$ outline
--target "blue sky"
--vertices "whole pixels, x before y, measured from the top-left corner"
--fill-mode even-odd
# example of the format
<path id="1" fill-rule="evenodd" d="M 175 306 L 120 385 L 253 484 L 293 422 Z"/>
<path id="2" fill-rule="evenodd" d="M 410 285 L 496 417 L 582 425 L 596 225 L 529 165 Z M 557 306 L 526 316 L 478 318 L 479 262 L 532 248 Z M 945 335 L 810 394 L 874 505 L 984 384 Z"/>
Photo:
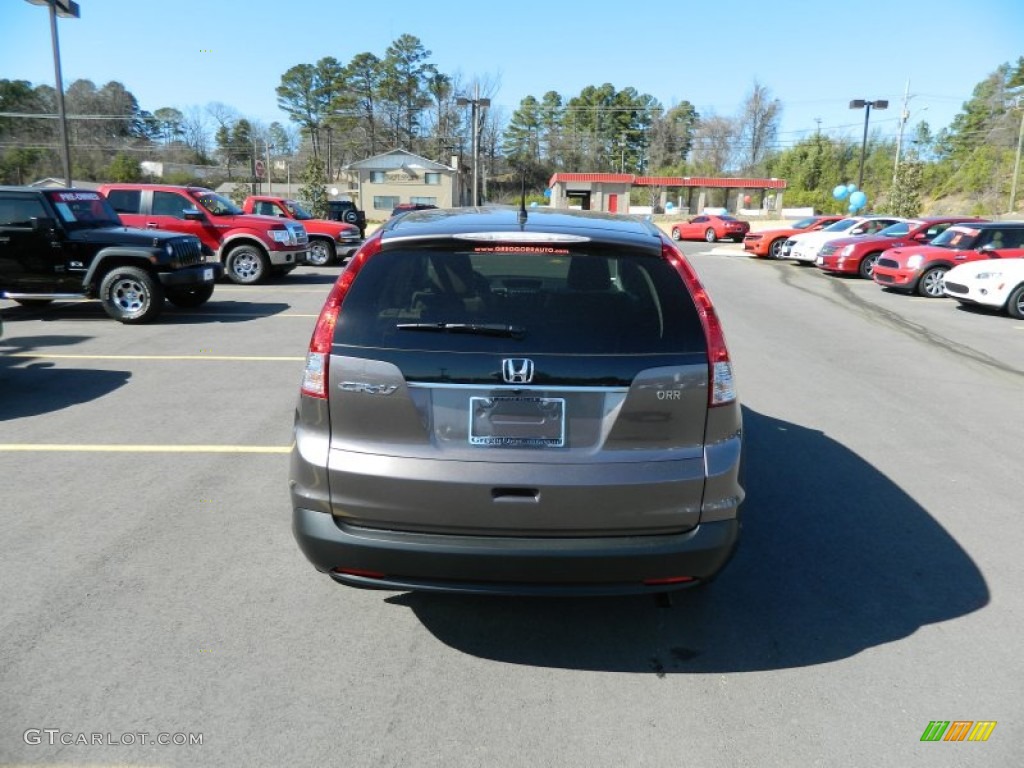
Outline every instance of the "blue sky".
<path id="1" fill-rule="evenodd" d="M 977 84 L 1000 65 L 1024 56 L 1024 0 L 840 0 L 785 0 L 718 3 L 522 2 L 489 5 L 450 0 L 366 2 L 331 0 L 173 0 L 80 0 L 81 19 L 58 21 L 64 85 L 80 78 L 121 81 L 149 112 L 168 105 L 180 109 L 221 101 L 252 120 L 287 122 L 276 106 L 275 88 L 288 67 L 330 55 L 345 63 L 364 50 L 382 57 L 388 45 L 403 33 L 418 36 L 439 70 L 469 83 L 476 78 L 492 84 L 493 104 L 509 116 L 523 97 L 554 90 L 569 98 L 588 85 L 610 84 L 650 94 L 667 106 L 689 99 L 702 115 L 735 116 L 756 80 L 784 104 L 779 144 L 787 145 L 820 126 L 824 132 L 860 137 L 864 113 L 847 108 L 851 98 L 889 99 L 889 110 L 871 112 L 872 131 L 895 136 L 905 85 L 910 79 L 910 127 L 925 119 L 935 131 L 951 121 Z M 22 0 L 0 0 L 0 77 L 53 85 L 54 76 L 47 10 Z"/>

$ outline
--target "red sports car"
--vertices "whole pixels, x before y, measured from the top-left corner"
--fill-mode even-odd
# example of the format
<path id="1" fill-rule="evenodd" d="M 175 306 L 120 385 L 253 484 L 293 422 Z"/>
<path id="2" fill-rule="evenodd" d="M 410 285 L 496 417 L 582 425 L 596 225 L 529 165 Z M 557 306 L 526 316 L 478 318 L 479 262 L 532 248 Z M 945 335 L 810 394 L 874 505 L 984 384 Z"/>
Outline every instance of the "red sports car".
<path id="1" fill-rule="evenodd" d="M 822 215 L 805 218 L 797 221 L 788 227 L 752 232 L 748 232 L 743 241 L 743 248 L 754 257 L 767 257 L 780 260 L 782 247 L 787 239 L 793 235 L 806 232 L 816 231 L 845 217 L 839 215 Z"/>
<path id="2" fill-rule="evenodd" d="M 698 239 L 713 243 L 718 240 L 730 239 L 740 243 L 751 227 L 748 222 L 739 220 L 727 214 L 716 215 L 708 214 L 701 214 L 684 222 L 672 223 L 670 233 L 673 240 Z"/>
<path id="3" fill-rule="evenodd" d="M 866 279 L 871 279 L 875 264 L 882 252 L 888 249 L 927 244 L 953 224 L 985 221 L 978 218 L 961 216 L 914 219 L 893 224 L 873 235 L 833 240 L 821 247 L 815 262 L 819 268 L 830 273 L 858 275 Z"/>

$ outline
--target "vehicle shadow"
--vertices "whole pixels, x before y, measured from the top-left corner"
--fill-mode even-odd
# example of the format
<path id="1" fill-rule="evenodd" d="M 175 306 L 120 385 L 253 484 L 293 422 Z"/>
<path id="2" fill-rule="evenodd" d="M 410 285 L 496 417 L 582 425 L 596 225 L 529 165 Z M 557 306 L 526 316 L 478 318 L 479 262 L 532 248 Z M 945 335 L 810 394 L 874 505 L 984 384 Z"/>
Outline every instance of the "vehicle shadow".
<path id="1" fill-rule="evenodd" d="M 214 322 L 223 323 L 238 323 L 256 320 L 288 311 L 293 308 L 288 304 L 281 302 L 256 302 L 215 299 L 197 308 L 179 308 L 168 303 L 154 324 L 192 325 Z M 74 320 L 79 321 L 101 321 L 109 323 L 117 322 L 105 313 L 100 303 L 94 300 L 69 303 L 55 303 L 42 307 L 21 307 L 5 310 L 4 317 L 13 322 L 20 320 L 37 320 L 45 322 Z"/>
<path id="2" fill-rule="evenodd" d="M 345 268 L 341 265 L 333 265 L 329 267 L 321 267 L 315 272 L 307 272 L 307 271 L 280 276 L 273 276 L 267 280 L 268 284 L 287 286 L 292 285 L 331 285 L 336 282 L 340 273 Z"/>
<path id="3" fill-rule="evenodd" d="M 493 598 L 405 593 L 388 598 L 389 603 L 410 607 L 428 630 L 452 648 L 483 658 L 542 667 L 664 674 L 749 671 L 801 667 L 847 658 L 865 649 L 902 639 L 925 625 L 951 620 L 982 608 L 990 596 L 981 571 L 953 538 L 918 504 L 875 467 L 823 433 L 744 409 L 747 442 L 744 527 L 737 554 L 715 583 L 699 590 L 675 592 L 671 609 L 659 606 L 653 597 L 566 599 Z"/>
<path id="4" fill-rule="evenodd" d="M 131 376 L 131 371 L 94 370 L 78 368 L 63 370 L 50 361 L 33 361 L 32 350 L 73 345 L 91 338 L 86 336 L 47 336 L 11 337 L 6 335 L 0 339 L 0 422 L 17 418 L 29 417 L 52 412 L 100 398 L 126 384 Z"/>

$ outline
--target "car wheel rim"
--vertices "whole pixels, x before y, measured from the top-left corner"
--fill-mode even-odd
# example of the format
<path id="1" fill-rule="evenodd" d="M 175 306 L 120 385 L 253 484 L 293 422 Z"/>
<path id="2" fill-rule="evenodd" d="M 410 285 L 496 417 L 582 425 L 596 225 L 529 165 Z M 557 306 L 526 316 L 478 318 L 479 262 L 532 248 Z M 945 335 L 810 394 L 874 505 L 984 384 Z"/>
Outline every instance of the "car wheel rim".
<path id="1" fill-rule="evenodd" d="M 865 277 L 872 277 L 874 269 L 874 267 L 878 257 L 868 257 L 864 259 L 864 264 L 862 268 L 862 272 Z"/>
<path id="2" fill-rule="evenodd" d="M 317 266 L 321 266 L 327 264 L 329 259 L 329 252 L 327 246 L 322 243 L 317 243 L 313 244 L 310 244 L 310 262 Z"/>
<path id="3" fill-rule="evenodd" d="M 707 242 L 714 242 L 716 237 L 713 230 L 709 229 L 706 233 L 706 238 Z"/>
<path id="4" fill-rule="evenodd" d="M 113 283 L 110 294 L 112 303 L 122 312 L 126 314 L 136 314 L 145 308 L 147 301 L 147 295 L 144 287 L 136 280 L 125 278 Z"/>
<path id="5" fill-rule="evenodd" d="M 677 241 L 680 240 L 680 234 L 678 230 L 679 229 L 674 229 L 671 231 L 671 235 L 672 239 Z"/>
<path id="6" fill-rule="evenodd" d="M 923 281 L 923 288 L 925 293 L 930 297 L 939 297 L 943 295 L 942 282 L 943 272 L 939 271 L 933 271 L 924 276 Z"/>
<path id="7" fill-rule="evenodd" d="M 233 271 L 235 275 L 242 279 L 252 279 L 259 275 L 260 271 L 259 259 L 255 255 L 248 253 L 237 255 L 233 262 Z"/>
<path id="8" fill-rule="evenodd" d="M 781 255 L 782 247 L 783 243 L 777 241 L 770 246 L 770 257 L 774 259 L 779 259 Z"/>

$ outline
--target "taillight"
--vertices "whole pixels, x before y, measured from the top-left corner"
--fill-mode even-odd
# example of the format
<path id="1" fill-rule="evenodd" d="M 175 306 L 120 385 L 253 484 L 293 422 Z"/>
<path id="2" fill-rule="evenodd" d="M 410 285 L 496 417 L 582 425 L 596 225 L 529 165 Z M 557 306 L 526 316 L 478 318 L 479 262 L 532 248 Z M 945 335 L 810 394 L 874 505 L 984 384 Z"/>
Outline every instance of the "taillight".
<path id="1" fill-rule="evenodd" d="M 300 390 L 302 395 L 322 399 L 327 399 L 329 363 L 335 328 L 345 296 L 358 273 L 370 257 L 381 250 L 381 232 L 377 232 L 363 243 L 339 277 L 328 296 L 318 317 L 310 342 Z"/>
<path id="2" fill-rule="evenodd" d="M 713 407 L 732 403 L 736 398 L 735 387 L 732 366 L 722 328 L 710 298 L 692 266 L 686 259 L 682 252 L 665 238 L 662 244 L 662 255 L 676 270 L 683 280 L 693 298 L 704 329 L 707 345 L 709 365 L 709 406 Z"/>

